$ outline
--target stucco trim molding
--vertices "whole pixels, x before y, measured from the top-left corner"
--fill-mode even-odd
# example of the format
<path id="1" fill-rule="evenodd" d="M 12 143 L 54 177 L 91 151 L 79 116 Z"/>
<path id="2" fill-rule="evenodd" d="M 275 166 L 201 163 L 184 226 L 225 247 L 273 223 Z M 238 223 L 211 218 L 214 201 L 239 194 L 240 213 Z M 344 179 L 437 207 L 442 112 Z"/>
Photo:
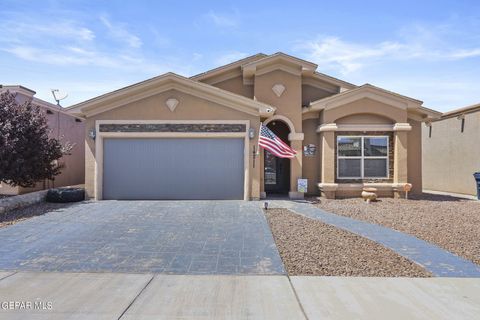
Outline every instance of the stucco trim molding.
<path id="1" fill-rule="evenodd" d="M 272 90 L 275 94 L 277 97 L 281 97 L 284 92 L 286 89 L 286 88 L 283 84 L 279 83 L 278 83 L 274 85 L 273 84 Z"/>
<path id="2" fill-rule="evenodd" d="M 409 123 L 382 124 L 343 124 L 329 123 L 327 124 L 323 124 L 318 126 L 316 132 L 339 131 L 353 131 L 364 132 L 373 131 L 377 132 L 384 131 L 409 131 L 413 129 Z"/>
<path id="3" fill-rule="evenodd" d="M 288 136 L 288 140 L 291 141 L 303 141 L 304 139 L 304 133 L 290 133 Z"/>
<path id="4" fill-rule="evenodd" d="M 89 117 L 132 103 L 169 90 L 174 90 L 198 97 L 238 111 L 253 115 L 269 116 L 274 113 L 275 108 L 264 103 L 244 97 L 228 91 L 203 83 L 189 79 L 173 73 L 169 73 L 114 91 L 67 108 L 66 111 L 70 113 L 83 115 Z"/>
<path id="5" fill-rule="evenodd" d="M 280 120 L 284 122 L 288 125 L 289 128 L 291 133 L 295 133 L 295 128 L 292 121 L 288 118 L 284 116 L 280 115 L 274 115 L 263 122 L 264 125 L 268 125 L 267 124 L 276 120 Z"/>
<path id="6" fill-rule="evenodd" d="M 329 124 L 325 124 L 319 125 L 316 131 L 316 132 L 320 132 L 337 131 L 338 129 L 338 127 L 336 123 L 327 123 Z"/>
<path id="7" fill-rule="evenodd" d="M 250 140 L 248 136 L 250 125 L 250 121 L 246 120 L 141 120 L 98 120 L 94 122 L 97 135 L 95 141 L 95 160 L 94 189 L 95 200 L 103 200 L 103 147 L 105 138 L 197 138 L 244 138 L 244 200 L 249 200 L 250 194 L 250 165 L 249 154 Z M 246 129 L 244 132 L 100 132 L 100 125 L 107 125 L 109 124 L 118 124 L 122 125 L 135 124 L 200 124 L 237 124 L 244 125 Z"/>
<path id="8" fill-rule="evenodd" d="M 408 123 L 395 123 L 395 125 L 393 127 L 393 131 L 410 131 L 412 130 L 412 126 Z"/>
<path id="9" fill-rule="evenodd" d="M 309 112 L 336 108 L 355 101 L 366 98 L 380 102 L 403 110 L 412 109 L 420 109 L 423 102 L 422 101 L 411 98 L 368 84 L 365 84 L 354 89 L 348 90 L 341 93 L 312 102 L 311 102 L 309 107 L 303 110 L 303 112 Z"/>
<path id="10" fill-rule="evenodd" d="M 320 190 L 323 191 L 336 191 L 338 188 L 339 184 L 335 183 L 318 183 L 317 185 Z"/>
<path id="11" fill-rule="evenodd" d="M 170 98 L 165 101 L 165 105 L 168 107 L 171 112 L 174 112 L 175 108 L 178 106 L 179 102 L 180 101 L 174 98 Z"/>

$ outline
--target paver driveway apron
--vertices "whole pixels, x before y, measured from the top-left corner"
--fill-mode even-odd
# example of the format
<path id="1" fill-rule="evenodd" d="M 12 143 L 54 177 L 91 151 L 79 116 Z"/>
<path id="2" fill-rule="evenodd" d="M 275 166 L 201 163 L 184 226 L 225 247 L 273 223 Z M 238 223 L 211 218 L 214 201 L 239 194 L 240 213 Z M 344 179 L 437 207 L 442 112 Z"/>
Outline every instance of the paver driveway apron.
<path id="1" fill-rule="evenodd" d="M 179 274 L 285 274 L 284 268 L 265 218 L 257 202 L 237 201 L 102 201 L 100 202 L 86 202 L 33 218 L 9 227 L 0 229 L 0 270 L 136 272 L 170 273 Z"/>

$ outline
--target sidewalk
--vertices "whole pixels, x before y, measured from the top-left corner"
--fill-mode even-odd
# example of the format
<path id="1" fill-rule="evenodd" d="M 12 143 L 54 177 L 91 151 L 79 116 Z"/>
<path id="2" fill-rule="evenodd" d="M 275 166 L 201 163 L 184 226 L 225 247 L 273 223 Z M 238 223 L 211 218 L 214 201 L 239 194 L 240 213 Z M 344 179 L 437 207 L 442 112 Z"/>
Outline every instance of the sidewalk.
<path id="1" fill-rule="evenodd" d="M 452 278 L 372 278 L 257 276 L 165 275 L 106 273 L 36 273 L 22 272 L 16 273 L 0 272 L 0 319 L 290 319 L 473 319 L 480 315 L 480 279 Z M 31 307 L 26 310 L 21 308 L 22 301 L 24 306 L 31 302 Z M 41 308 L 35 310 L 33 306 Z"/>

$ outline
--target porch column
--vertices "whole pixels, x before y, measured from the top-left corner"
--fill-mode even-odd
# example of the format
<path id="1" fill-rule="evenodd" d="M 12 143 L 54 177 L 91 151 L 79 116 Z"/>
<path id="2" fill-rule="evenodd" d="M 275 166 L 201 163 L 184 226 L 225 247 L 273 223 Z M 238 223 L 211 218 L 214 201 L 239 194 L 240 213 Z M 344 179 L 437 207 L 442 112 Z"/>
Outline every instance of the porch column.
<path id="1" fill-rule="evenodd" d="M 401 186 L 406 183 L 408 183 L 408 163 L 407 158 L 408 140 L 407 133 L 411 130 L 411 126 L 407 123 L 396 123 L 393 128 L 394 132 L 394 158 L 393 179 L 393 183 L 399 186 L 399 191 L 395 191 L 393 195 L 398 198 L 401 194 Z"/>
<path id="2" fill-rule="evenodd" d="M 297 179 L 302 178 L 302 167 L 303 151 L 303 147 L 304 133 L 292 133 L 288 136 L 291 148 L 297 152 L 296 156 L 290 160 L 290 182 L 289 199 L 303 199 L 304 194 L 297 191 Z"/>
<path id="3" fill-rule="evenodd" d="M 336 174 L 335 171 L 335 131 L 338 129 L 335 123 L 326 124 L 320 125 L 317 131 L 321 136 L 321 182 L 319 185 L 320 190 L 326 198 L 335 198 L 335 193 L 337 186 L 335 179 Z"/>

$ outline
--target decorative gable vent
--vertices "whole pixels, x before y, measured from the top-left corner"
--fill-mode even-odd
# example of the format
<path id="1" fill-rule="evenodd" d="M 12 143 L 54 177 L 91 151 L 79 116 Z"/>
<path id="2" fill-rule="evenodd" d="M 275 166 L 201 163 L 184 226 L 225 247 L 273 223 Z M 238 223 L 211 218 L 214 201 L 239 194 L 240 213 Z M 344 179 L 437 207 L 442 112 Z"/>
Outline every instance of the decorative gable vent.
<path id="1" fill-rule="evenodd" d="M 176 99 L 174 98 L 171 98 L 167 99 L 165 103 L 168 108 L 169 108 L 171 112 L 174 112 L 175 109 L 179 103 L 180 102 Z"/>
<path id="2" fill-rule="evenodd" d="M 286 88 L 285 87 L 283 84 L 276 84 L 272 87 L 272 91 L 277 95 L 275 96 L 280 97 L 282 95 Z"/>

